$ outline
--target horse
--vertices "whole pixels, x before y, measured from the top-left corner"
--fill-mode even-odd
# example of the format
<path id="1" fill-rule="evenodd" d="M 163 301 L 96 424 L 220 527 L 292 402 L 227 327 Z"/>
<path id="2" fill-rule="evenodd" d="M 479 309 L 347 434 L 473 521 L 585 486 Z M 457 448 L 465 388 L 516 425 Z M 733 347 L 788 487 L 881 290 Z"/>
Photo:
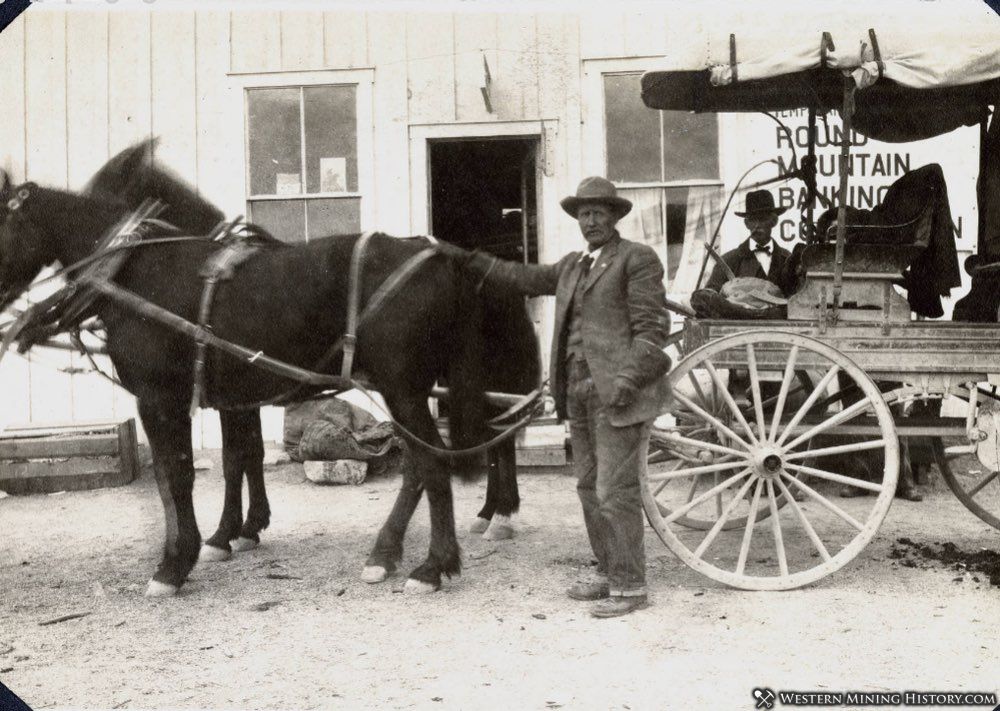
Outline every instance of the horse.
<path id="1" fill-rule="evenodd" d="M 225 488 L 223 509 L 217 529 L 203 544 L 199 556 L 199 561 L 212 562 L 228 560 L 233 553 L 254 549 L 260 544 L 260 533 L 270 524 L 270 508 L 264 480 L 264 448 L 259 408 L 219 410 L 222 439 L 222 463 Z M 154 155 L 157 139 L 151 138 L 122 150 L 97 171 L 84 188 L 83 194 L 110 201 L 120 201 L 126 208 L 136 209 L 147 199 L 159 199 L 165 207 L 159 217 L 188 235 L 208 235 L 224 221 L 224 213 L 171 172 L 155 164 Z M 285 244 L 261 230 L 255 230 L 254 239 L 267 248 L 281 248 Z M 247 480 L 248 504 L 245 520 L 242 507 L 243 477 Z"/>
<path id="2" fill-rule="evenodd" d="M 198 559 L 209 562 L 228 560 L 233 552 L 249 550 L 259 545 L 261 531 L 269 525 L 270 511 L 263 475 L 263 448 L 259 409 L 220 410 L 223 444 L 224 506 L 218 529 L 203 545 Z M 121 151 L 97 171 L 84 188 L 84 194 L 120 202 L 133 210 L 150 198 L 160 200 L 166 207 L 159 217 L 188 234 L 208 234 L 218 228 L 225 214 L 173 172 L 155 162 L 156 137 L 139 142 Z M 537 352 L 537 338 L 519 299 L 497 293 L 491 301 L 492 317 L 503 322 L 502 336 L 509 347 L 517 351 L 524 368 L 513 370 L 495 358 L 504 351 L 490 350 L 482 355 L 486 360 L 486 385 L 490 390 L 518 394 L 529 394 L 537 385 L 541 376 L 540 360 L 530 354 Z M 516 449 L 513 439 L 505 439 L 487 453 L 487 486 L 484 504 L 470 526 L 471 533 L 481 533 L 486 540 L 508 539 L 514 534 L 509 518 L 519 510 L 520 500 L 516 477 Z M 253 238 L 271 249 L 286 245 L 253 225 Z M 246 476 L 249 500 L 246 521 L 242 515 L 242 478 Z"/>
<path id="3" fill-rule="evenodd" d="M 434 382 L 445 377 L 452 383 L 450 429 L 453 447 L 477 445 L 486 432 L 485 367 L 489 359 L 514 373 L 530 372 L 538 358 L 537 340 L 531 353 L 509 347 L 505 337 L 513 324 L 532 329 L 522 302 L 513 310 L 478 293 L 472 278 L 450 259 L 437 254 L 426 261 L 405 286 L 358 335 L 356 363 L 384 397 L 396 421 L 416 438 L 436 448 L 444 447 L 426 403 Z M 192 339 L 158 321 L 142 317 L 131 308 L 103 295 L 92 306 L 107 331 L 107 350 L 124 387 L 133 394 L 152 449 L 154 471 L 165 514 L 166 532 L 163 556 L 146 589 L 147 596 L 173 595 L 180 589 L 196 561 L 201 541 L 191 499 L 194 479 L 189 407 L 194 385 L 191 366 L 196 347 Z M 358 235 L 343 235 L 282 248 L 260 250 L 241 266 L 237 277 L 218 290 L 211 331 L 220 338 L 300 368 L 314 368 L 345 329 L 348 295 L 346 272 Z M 0 203 L 0 310 L 26 290 L 43 267 L 56 262 L 69 266 L 92 254 L 103 237 L 130 212 L 124 204 L 26 183 L 15 188 L 3 174 Z M 461 572 L 460 550 L 456 539 L 450 475 L 470 476 L 477 467 L 460 459 L 450 468 L 434 452 L 415 445 L 398 497 L 370 552 L 362 576 L 368 583 L 384 579 L 401 559 L 403 534 L 425 489 L 430 506 L 431 532 L 428 556 L 409 575 L 405 588 L 412 593 L 439 590 L 441 578 Z M 197 318 L 201 288 L 200 268 L 219 245 L 205 239 L 136 246 L 112 282 L 152 304 L 193 323 Z M 255 406 L 289 390 L 288 379 L 223 352 L 211 351 L 206 366 L 206 404 L 224 412 Z M 365 302 L 398 266 L 427 247 L 427 242 L 375 235 L 369 242 L 360 297 Z M 340 355 L 327 362 L 323 372 L 337 372 Z M 320 389 L 310 385 L 304 396 Z"/>

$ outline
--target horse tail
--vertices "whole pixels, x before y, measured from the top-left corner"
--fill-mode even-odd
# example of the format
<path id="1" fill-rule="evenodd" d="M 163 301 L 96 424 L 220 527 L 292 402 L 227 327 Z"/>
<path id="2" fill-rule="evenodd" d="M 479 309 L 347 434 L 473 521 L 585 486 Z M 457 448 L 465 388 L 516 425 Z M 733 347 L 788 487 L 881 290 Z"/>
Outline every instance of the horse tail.
<path id="1" fill-rule="evenodd" d="M 455 317 L 447 363 L 449 433 L 452 449 L 467 449 L 488 440 L 486 421 L 487 410 L 485 396 L 487 377 L 486 369 L 485 314 L 483 299 L 477 292 L 471 275 L 455 265 Z M 456 457 L 451 462 L 455 474 L 466 479 L 475 477 L 479 472 L 482 455 L 473 455 L 465 457 Z"/>

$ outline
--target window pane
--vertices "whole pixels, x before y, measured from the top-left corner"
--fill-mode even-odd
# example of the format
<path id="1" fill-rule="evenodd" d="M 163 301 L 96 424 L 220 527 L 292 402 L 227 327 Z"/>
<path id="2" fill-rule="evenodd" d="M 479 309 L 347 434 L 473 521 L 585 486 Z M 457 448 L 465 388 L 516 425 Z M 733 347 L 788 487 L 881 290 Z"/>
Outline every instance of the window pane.
<path id="1" fill-rule="evenodd" d="M 301 155 L 300 90 L 296 88 L 254 89 L 248 91 L 248 112 L 250 187 L 250 195 L 301 194 Z"/>
<path id="2" fill-rule="evenodd" d="M 249 212 L 251 221 L 267 230 L 280 240 L 292 243 L 305 241 L 306 237 L 304 205 L 304 200 L 266 200 L 249 202 Z"/>
<path id="3" fill-rule="evenodd" d="M 308 193 L 358 191 L 357 167 L 357 143 L 356 90 L 355 86 L 318 86 L 304 88 L 304 115 L 306 154 L 307 188 Z"/>
<path id="4" fill-rule="evenodd" d="M 640 93 L 640 74 L 606 75 L 604 81 L 607 170 L 609 179 L 616 182 L 657 182 L 661 180 L 660 152 L 660 129 L 658 112 L 648 108 L 642 103 Z"/>
<path id="5" fill-rule="evenodd" d="M 351 234 L 360 232 L 360 198 L 343 198 L 341 199 L 313 199 L 307 201 L 309 232 L 310 239 L 339 234 Z"/>
<path id="6" fill-rule="evenodd" d="M 715 179 L 719 178 L 718 127 L 717 114 L 696 114 L 678 111 L 662 111 L 664 126 L 664 139 L 663 154 L 666 180 L 703 179 Z"/>

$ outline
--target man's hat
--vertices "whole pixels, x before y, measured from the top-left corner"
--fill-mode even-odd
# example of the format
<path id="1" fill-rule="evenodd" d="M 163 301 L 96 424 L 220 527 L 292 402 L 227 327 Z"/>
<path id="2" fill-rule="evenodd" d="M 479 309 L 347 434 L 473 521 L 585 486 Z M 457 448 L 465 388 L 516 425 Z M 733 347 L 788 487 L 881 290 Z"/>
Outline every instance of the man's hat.
<path id="1" fill-rule="evenodd" d="M 737 216 L 741 217 L 754 216 L 768 214 L 778 215 L 787 210 L 787 207 L 779 208 L 775 206 L 774 200 L 772 194 L 766 190 L 756 190 L 750 192 L 746 195 L 744 212 L 734 212 Z"/>
<path id="2" fill-rule="evenodd" d="M 612 209 L 618 219 L 627 214 L 632 209 L 632 203 L 628 200 L 617 195 L 617 189 L 609 180 L 596 176 L 584 178 L 579 184 L 576 195 L 564 198 L 560 203 L 564 210 L 575 219 L 579 209 L 583 204 L 592 203 L 597 203 L 606 205 Z"/>

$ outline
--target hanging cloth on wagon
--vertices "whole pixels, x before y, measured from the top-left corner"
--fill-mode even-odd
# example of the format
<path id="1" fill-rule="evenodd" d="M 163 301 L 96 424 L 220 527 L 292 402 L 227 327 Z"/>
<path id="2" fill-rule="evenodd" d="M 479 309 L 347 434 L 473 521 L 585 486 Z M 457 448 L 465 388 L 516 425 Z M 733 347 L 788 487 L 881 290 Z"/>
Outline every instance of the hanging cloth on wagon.
<path id="1" fill-rule="evenodd" d="M 894 182 L 888 189 L 882 201 L 871 210 L 848 208 L 846 240 L 849 244 L 911 245 L 923 248 L 904 274 L 901 286 L 907 290 L 907 299 L 913 312 L 924 317 L 937 318 L 943 315 L 941 297 L 949 296 L 951 289 L 962 285 L 953 223 L 944 175 L 939 164 L 934 163 L 910 171 Z M 837 211 L 835 207 L 822 214 L 817 221 L 817 234 L 822 235 L 834 234 Z"/>

